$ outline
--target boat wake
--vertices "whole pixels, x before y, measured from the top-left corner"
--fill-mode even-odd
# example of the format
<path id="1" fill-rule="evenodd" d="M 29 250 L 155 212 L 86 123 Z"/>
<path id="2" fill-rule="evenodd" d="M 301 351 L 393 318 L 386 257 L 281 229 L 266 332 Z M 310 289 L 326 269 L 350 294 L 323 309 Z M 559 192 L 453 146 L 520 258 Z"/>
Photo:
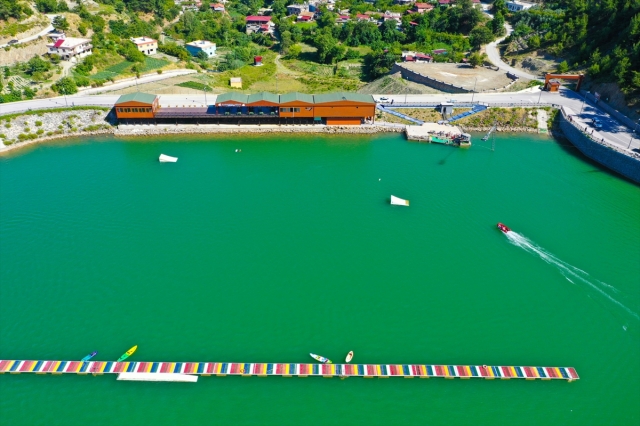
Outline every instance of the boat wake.
<path id="1" fill-rule="evenodd" d="M 563 261 L 525 237 L 513 231 L 504 233 L 512 244 L 523 249 L 528 252 L 537 255 L 547 263 L 555 266 L 568 281 L 575 285 L 574 279 L 587 285 L 615 304 L 622 308 L 637 319 L 640 319 L 639 315 L 614 298 L 604 290 L 609 289 L 616 293 L 620 293 L 615 287 L 593 278 L 586 272 Z"/>

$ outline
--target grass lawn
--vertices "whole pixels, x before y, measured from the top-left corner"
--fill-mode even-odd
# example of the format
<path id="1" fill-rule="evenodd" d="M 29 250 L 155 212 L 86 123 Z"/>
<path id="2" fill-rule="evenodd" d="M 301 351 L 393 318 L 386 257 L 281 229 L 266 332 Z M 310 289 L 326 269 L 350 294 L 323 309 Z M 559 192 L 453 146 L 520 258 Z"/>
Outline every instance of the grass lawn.
<path id="1" fill-rule="evenodd" d="M 268 51 L 263 54 L 263 66 L 246 65 L 240 68 L 223 72 L 216 75 L 214 85 L 218 87 L 230 88 L 230 78 L 235 77 L 242 77 L 242 88 L 246 90 L 256 82 L 274 79 L 276 69 L 275 58 L 275 53 Z"/>
<path id="2" fill-rule="evenodd" d="M 96 80 L 105 80 L 111 78 L 115 78 L 121 75 L 131 75 L 135 74 L 130 69 L 134 63 L 125 60 L 106 68 L 90 76 L 91 79 Z M 166 65 L 170 64 L 170 62 L 162 59 L 158 59 L 149 57 L 145 57 L 145 61 L 140 72 L 146 72 L 164 67 Z"/>
<path id="3" fill-rule="evenodd" d="M 427 122 L 436 122 L 443 119 L 442 114 L 434 108 L 398 108 L 397 111 L 411 117 Z"/>
<path id="4" fill-rule="evenodd" d="M 537 108 L 491 108 L 484 111 L 462 119 L 456 122 L 458 124 L 479 127 L 491 127 L 496 121 L 499 127 L 505 126 L 534 128 L 537 129 Z"/>
<path id="5" fill-rule="evenodd" d="M 212 91 L 211 87 L 205 84 L 199 82 L 191 81 L 187 81 L 180 83 L 174 85 L 176 86 L 183 87 L 198 90 L 204 91 L 205 89 L 208 91 Z"/>

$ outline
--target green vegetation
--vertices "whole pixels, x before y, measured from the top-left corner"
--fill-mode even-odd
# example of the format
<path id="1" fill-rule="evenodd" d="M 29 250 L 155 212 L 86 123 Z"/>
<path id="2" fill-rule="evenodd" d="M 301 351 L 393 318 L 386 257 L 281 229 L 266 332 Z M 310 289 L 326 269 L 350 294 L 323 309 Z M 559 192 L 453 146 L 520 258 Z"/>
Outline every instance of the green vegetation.
<path id="1" fill-rule="evenodd" d="M 537 120 L 537 108 L 490 108 L 488 109 L 457 121 L 456 124 L 473 127 L 483 127 L 487 128 L 493 126 L 494 123 L 497 123 L 499 127 L 520 127 L 536 129 L 538 125 Z"/>
<path id="2" fill-rule="evenodd" d="M 211 91 L 211 87 L 205 84 L 199 82 L 191 81 L 186 81 L 188 82 L 183 82 L 175 85 L 181 87 L 189 88 L 202 91 L 206 90 L 207 91 Z"/>
<path id="3" fill-rule="evenodd" d="M 33 15 L 33 11 L 26 2 L 11 0 L 0 0 L 0 21 L 6 21 L 11 18 L 19 20 Z"/>
<path id="4" fill-rule="evenodd" d="M 514 33 L 510 36 L 510 40 L 517 41 L 531 49 L 543 49 L 554 55 L 566 58 L 558 67 L 558 72 L 588 70 L 588 75 L 596 81 L 607 82 L 616 82 L 625 94 L 640 94 L 640 1 L 618 0 L 591 1 L 585 0 L 547 0 L 541 5 L 522 12 L 513 14 Z M 495 4 L 502 5 L 505 0 L 496 0 Z"/>
<path id="5" fill-rule="evenodd" d="M 109 111 L 113 108 L 109 107 L 86 106 L 73 106 L 75 107 L 61 108 L 57 108 L 47 109 L 45 113 L 53 113 L 70 111 L 83 110 Z M 23 116 L 42 115 L 42 111 L 26 111 L 21 113 L 8 114 L 0 116 L 0 119 L 9 121 L 16 118 Z M 58 128 L 62 129 L 63 125 L 59 125 Z M 8 127 L 11 127 L 10 123 Z"/>

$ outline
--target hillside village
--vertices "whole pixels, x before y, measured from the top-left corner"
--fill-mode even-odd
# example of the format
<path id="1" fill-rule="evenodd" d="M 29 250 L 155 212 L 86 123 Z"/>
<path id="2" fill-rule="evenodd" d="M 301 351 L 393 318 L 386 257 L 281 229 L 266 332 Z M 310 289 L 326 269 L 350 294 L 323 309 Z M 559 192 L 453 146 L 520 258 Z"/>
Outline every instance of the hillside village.
<path id="1" fill-rule="evenodd" d="M 492 66 L 483 50 L 486 44 L 505 35 L 508 28 L 516 28 L 503 44 L 503 51 L 512 65 L 540 76 L 551 71 L 586 73 L 602 80 L 615 80 L 626 95 L 634 95 L 640 86 L 640 75 L 634 69 L 639 54 L 628 55 L 626 68 L 621 69 L 611 62 L 594 65 L 594 59 L 577 52 L 566 35 L 555 34 L 542 24 L 552 17 L 558 21 L 579 15 L 573 0 L 537 2 L 495 0 L 484 4 L 479 0 L 433 0 L 426 2 L 403 0 L 315 0 L 299 3 L 289 0 L 223 0 L 211 3 L 198 0 L 108 0 L 76 2 L 64 0 L 37 0 L 33 2 L 0 0 L 0 65 L 3 69 L 0 78 L 0 102 L 72 93 L 90 87 L 106 87 L 118 80 L 183 69 L 193 70 L 198 74 L 166 80 L 161 89 L 223 92 L 231 89 L 314 92 L 366 90 L 366 85 L 388 75 L 396 62 L 465 64 L 470 67 Z M 394 89 L 414 94 L 417 89 L 396 78 Z M 629 25 L 629 35 L 638 38 L 640 21 L 637 14 Z M 596 61 L 604 57 L 604 51 L 596 49 Z M 613 55 L 621 55 L 615 45 Z"/>

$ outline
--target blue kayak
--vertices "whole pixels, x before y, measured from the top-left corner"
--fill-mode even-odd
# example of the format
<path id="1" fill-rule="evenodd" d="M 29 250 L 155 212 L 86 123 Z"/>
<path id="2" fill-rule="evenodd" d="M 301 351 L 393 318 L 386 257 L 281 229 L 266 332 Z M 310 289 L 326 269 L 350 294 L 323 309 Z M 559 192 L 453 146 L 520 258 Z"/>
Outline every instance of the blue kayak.
<path id="1" fill-rule="evenodd" d="M 99 352 L 95 351 L 91 353 L 83 358 L 81 361 L 88 361 L 94 357 Z"/>

